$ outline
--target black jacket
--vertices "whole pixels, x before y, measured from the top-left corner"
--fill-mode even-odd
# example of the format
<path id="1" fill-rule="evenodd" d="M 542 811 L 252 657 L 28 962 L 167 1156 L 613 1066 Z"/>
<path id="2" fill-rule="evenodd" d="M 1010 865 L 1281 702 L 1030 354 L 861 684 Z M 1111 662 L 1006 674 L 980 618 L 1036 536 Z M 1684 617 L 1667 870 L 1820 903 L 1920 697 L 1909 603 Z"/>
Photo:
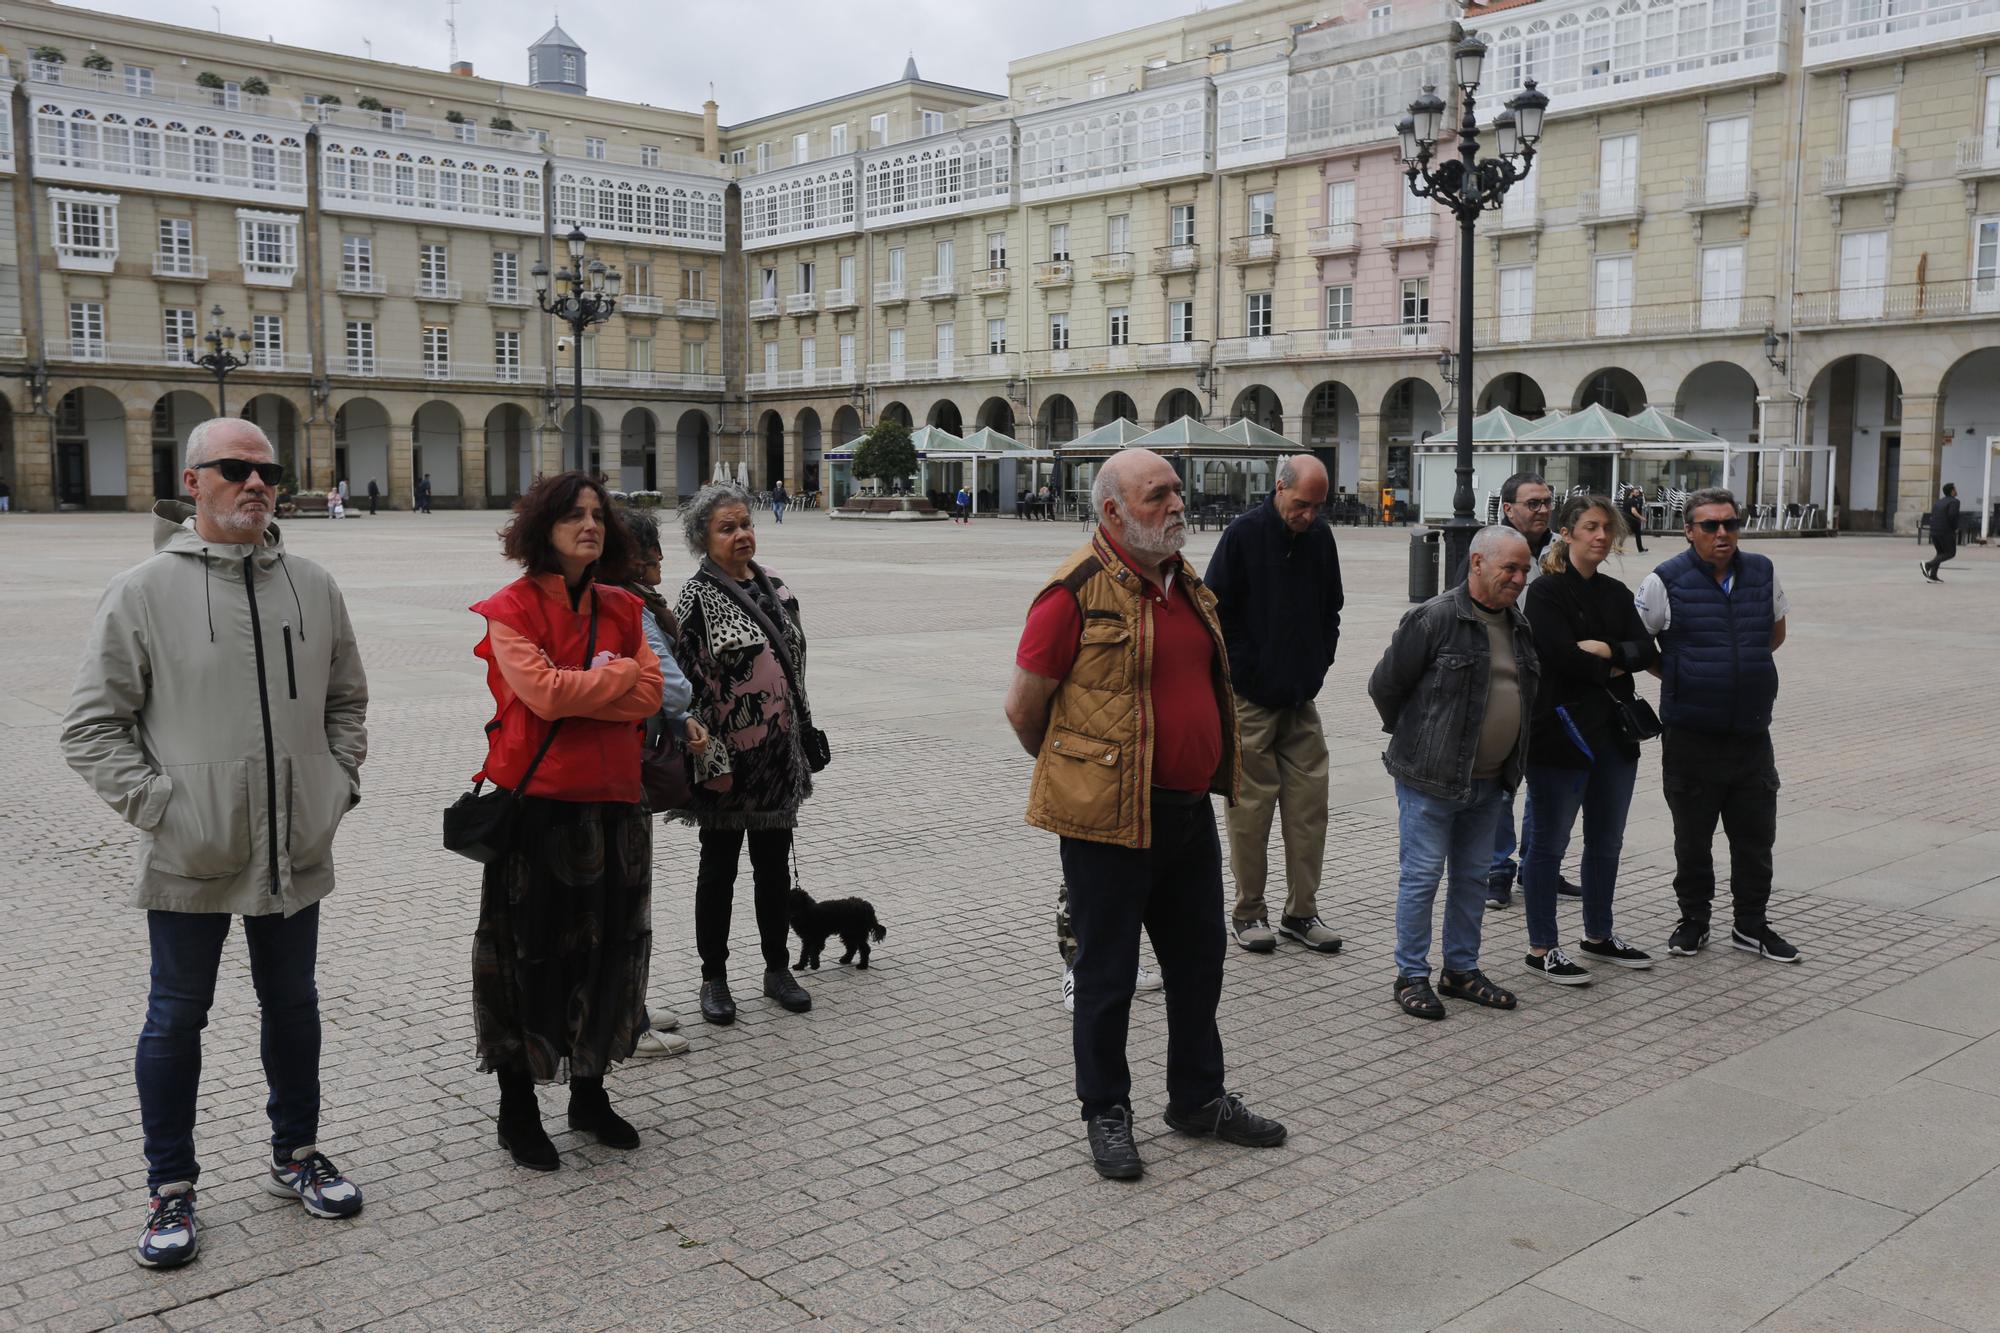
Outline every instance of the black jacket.
<path id="1" fill-rule="evenodd" d="M 1262 707 L 1276 709 L 1296 707 L 1315 698 L 1335 657 L 1344 595 L 1335 539 L 1328 524 L 1317 521 L 1303 534 L 1294 534 L 1286 525 L 1269 498 L 1231 523 L 1220 539 L 1203 578 L 1216 597 L 1235 693 Z"/>
<path id="2" fill-rule="evenodd" d="M 1658 648 L 1639 617 L 1630 588 L 1601 570 L 1588 580 L 1571 568 L 1539 578 L 1523 596 L 1542 672 L 1531 728 L 1529 759 L 1532 765 L 1577 769 L 1591 766 L 1554 710 L 1561 706 L 1592 753 L 1618 753 L 1631 760 L 1637 757 L 1637 745 L 1624 739 L 1613 724 L 1611 697 L 1632 698 L 1634 674 L 1658 662 Z M 1613 656 L 1607 660 L 1576 647 L 1583 640 L 1601 640 L 1610 646 Z M 1626 675 L 1613 677 L 1613 668 L 1622 668 Z"/>
<path id="3" fill-rule="evenodd" d="M 1930 534 L 1934 545 L 1957 545 L 1961 510 L 1961 501 L 1955 496 L 1940 496 L 1931 511 Z"/>

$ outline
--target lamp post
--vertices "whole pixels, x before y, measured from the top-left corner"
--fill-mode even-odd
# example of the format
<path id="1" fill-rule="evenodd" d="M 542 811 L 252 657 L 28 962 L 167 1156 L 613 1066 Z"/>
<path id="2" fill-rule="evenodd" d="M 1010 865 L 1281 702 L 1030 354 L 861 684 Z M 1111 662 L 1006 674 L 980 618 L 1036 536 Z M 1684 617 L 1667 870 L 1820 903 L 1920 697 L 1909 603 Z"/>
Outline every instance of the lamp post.
<path id="1" fill-rule="evenodd" d="M 537 303 L 542 310 L 569 325 L 574 342 L 574 470 L 588 471 L 584 410 L 583 338 L 587 327 L 605 322 L 614 314 L 623 276 L 597 258 L 584 263 L 585 235 L 579 227 L 574 227 L 565 238 L 569 263 L 554 274 L 558 290 L 552 298 L 548 287 L 550 272 L 546 263 L 539 261 L 530 268 L 537 285 Z"/>
<path id="2" fill-rule="evenodd" d="M 251 349 L 252 335 L 248 330 L 238 332 L 222 324 L 223 309 L 218 302 L 210 309 L 210 329 L 198 340 L 208 344 L 210 350 L 198 358 L 190 356 L 192 363 L 214 374 L 217 385 L 217 416 L 226 416 L 225 388 L 227 376 L 249 364 L 247 357 L 238 355 L 235 348 L 240 347 L 246 355 Z"/>
<path id="3" fill-rule="evenodd" d="M 1460 94 L 1461 111 L 1456 158 L 1436 152 L 1449 108 L 1429 84 L 1398 126 L 1409 187 L 1415 196 L 1432 198 L 1455 214 L 1460 228 L 1459 286 L 1457 304 L 1459 344 L 1455 363 L 1458 419 L 1453 515 L 1444 528 L 1447 588 L 1463 578 L 1471 539 L 1481 524 L 1474 517 L 1472 482 L 1474 243 L 1475 226 L 1479 213 L 1501 207 L 1509 187 L 1528 176 L 1549 100 L 1530 78 L 1493 121 L 1498 156 L 1481 159 L 1474 95 L 1480 84 L 1486 45 L 1477 35 L 1467 35 L 1453 53 L 1453 77 Z"/>

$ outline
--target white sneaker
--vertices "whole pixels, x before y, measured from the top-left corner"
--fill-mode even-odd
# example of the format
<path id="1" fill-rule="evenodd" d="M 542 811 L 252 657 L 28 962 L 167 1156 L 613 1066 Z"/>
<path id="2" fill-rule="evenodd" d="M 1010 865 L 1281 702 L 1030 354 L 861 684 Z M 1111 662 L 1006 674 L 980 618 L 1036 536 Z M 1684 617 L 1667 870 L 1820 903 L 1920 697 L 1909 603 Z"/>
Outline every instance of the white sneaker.
<path id="1" fill-rule="evenodd" d="M 1163 989 L 1163 981 L 1158 973 L 1148 969 L 1142 963 L 1138 968 L 1135 983 L 1135 991 L 1146 991 Z"/>
<path id="2" fill-rule="evenodd" d="M 1067 1012 L 1073 1013 L 1075 1005 L 1075 982 L 1073 969 L 1066 966 L 1063 981 L 1063 1006 Z"/>
<path id="3" fill-rule="evenodd" d="M 685 1053 L 691 1048 L 688 1039 L 676 1032 L 654 1028 L 640 1035 L 635 1046 L 634 1056 L 640 1058 L 674 1056 Z"/>

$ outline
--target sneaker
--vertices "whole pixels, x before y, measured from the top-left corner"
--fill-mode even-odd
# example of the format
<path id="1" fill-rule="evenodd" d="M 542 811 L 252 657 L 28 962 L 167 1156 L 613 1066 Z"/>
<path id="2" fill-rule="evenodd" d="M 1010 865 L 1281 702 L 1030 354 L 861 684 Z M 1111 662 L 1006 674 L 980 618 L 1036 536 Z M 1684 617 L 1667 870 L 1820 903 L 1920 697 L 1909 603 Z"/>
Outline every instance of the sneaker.
<path id="1" fill-rule="evenodd" d="M 667 1057 L 686 1053 L 691 1048 L 688 1039 L 676 1032 L 662 1030 L 656 1027 L 642 1033 L 638 1038 L 634 1052 L 635 1056 L 641 1058 Z"/>
<path id="2" fill-rule="evenodd" d="M 767 970 L 764 976 L 763 992 L 766 996 L 774 999 L 786 1010 L 793 1013 L 808 1012 L 812 1006 L 811 997 L 787 968 Z"/>
<path id="3" fill-rule="evenodd" d="M 1555 984 L 1567 986 L 1588 986 L 1591 982 L 1590 972 L 1572 960 L 1566 952 L 1559 947 L 1553 947 L 1544 955 L 1537 955 L 1531 952 L 1524 956 L 1524 964 L 1528 970 Z"/>
<path id="4" fill-rule="evenodd" d="M 1247 951 L 1255 953 L 1269 953 L 1274 951 L 1276 946 L 1276 936 L 1266 920 L 1258 920 L 1232 922 L 1232 932 L 1237 943 Z"/>
<path id="5" fill-rule="evenodd" d="M 1154 991 L 1163 989 L 1164 984 L 1160 975 L 1141 964 L 1138 968 L 1135 980 L 1135 991 Z"/>
<path id="6" fill-rule="evenodd" d="M 1667 945 L 1669 953 L 1675 956 L 1690 957 L 1695 956 L 1707 946 L 1711 935 L 1707 927 L 1683 919 L 1671 934 Z"/>
<path id="7" fill-rule="evenodd" d="M 1342 937 L 1322 923 L 1316 915 L 1308 918 L 1281 916 L 1277 934 L 1290 938 L 1312 950 L 1328 954 L 1337 953 L 1342 946 Z"/>
<path id="8" fill-rule="evenodd" d="M 1939 581 L 1932 572 L 1927 562 L 1920 562 L 1920 574 L 1928 581 L 1936 582 Z"/>
<path id="9" fill-rule="evenodd" d="M 1288 1132 L 1283 1124 L 1251 1112 L 1236 1094 L 1226 1093 L 1203 1106 L 1190 1112 L 1178 1112 L 1170 1105 L 1165 1113 L 1166 1123 L 1175 1130 L 1196 1137 L 1216 1137 L 1233 1144 L 1249 1147 L 1274 1147 L 1284 1142 Z"/>
<path id="10" fill-rule="evenodd" d="M 191 1183 L 176 1182 L 164 1185 L 150 1195 L 148 1202 L 148 1218 L 135 1251 L 136 1262 L 152 1269 L 178 1267 L 194 1259 L 198 1253 L 199 1242 L 195 1216 L 195 1192 Z"/>
<path id="11" fill-rule="evenodd" d="M 1577 949 L 1589 958 L 1636 970 L 1650 969 L 1653 961 L 1649 954 L 1631 946 L 1614 932 L 1605 942 L 1595 942 L 1585 939 L 1578 942 Z"/>
<path id="12" fill-rule="evenodd" d="M 1512 877 L 1502 875 L 1489 878 L 1485 905 L 1490 908 L 1504 909 L 1512 905 Z"/>
<path id="13" fill-rule="evenodd" d="M 1732 930 L 1732 945 L 1737 949 L 1755 953 L 1764 958 L 1776 962 L 1791 964 L 1799 963 L 1801 959 L 1800 952 L 1765 924 L 1750 932 L 1737 927 Z"/>
<path id="14" fill-rule="evenodd" d="M 1073 1014 L 1075 1006 L 1075 994 L 1076 986 L 1073 968 L 1065 967 L 1062 986 L 1062 1002 L 1065 1010 Z"/>
<path id="15" fill-rule="evenodd" d="M 309 1213 L 319 1218 L 346 1218 L 359 1213 L 364 1205 L 361 1190 L 341 1174 L 330 1160 L 310 1145 L 294 1151 L 289 1160 L 273 1163 L 262 1180 L 263 1189 L 275 1195 L 297 1197 Z"/>
<path id="16" fill-rule="evenodd" d="M 737 1011 L 725 977 L 703 979 L 699 992 L 698 1003 L 701 1014 L 705 1021 L 711 1024 L 722 1025 L 734 1023 Z"/>
<path id="17" fill-rule="evenodd" d="M 1127 1108 L 1121 1106 L 1086 1122 L 1093 1165 L 1101 1178 L 1115 1180 L 1138 1179 L 1143 1173 L 1143 1165 L 1133 1138 L 1131 1116 Z"/>

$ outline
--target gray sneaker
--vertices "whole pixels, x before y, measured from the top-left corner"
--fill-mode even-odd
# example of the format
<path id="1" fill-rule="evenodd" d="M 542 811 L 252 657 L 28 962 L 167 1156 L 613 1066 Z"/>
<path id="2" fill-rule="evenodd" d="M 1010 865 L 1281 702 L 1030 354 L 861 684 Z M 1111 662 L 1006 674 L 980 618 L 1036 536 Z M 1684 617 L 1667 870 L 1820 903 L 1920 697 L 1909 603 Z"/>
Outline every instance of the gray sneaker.
<path id="1" fill-rule="evenodd" d="M 1341 949 L 1343 941 L 1340 935 L 1324 925 L 1316 915 L 1308 918 L 1282 916 L 1276 933 L 1299 943 L 1312 950 L 1329 954 L 1336 953 Z"/>
<path id="2" fill-rule="evenodd" d="M 1247 951 L 1255 953 L 1270 953 L 1276 949 L 1276 935 L 1266 920 L 1257 919 L 1249 921 L 1232 921 L 1232 932 L 1237 943 Z"/>

